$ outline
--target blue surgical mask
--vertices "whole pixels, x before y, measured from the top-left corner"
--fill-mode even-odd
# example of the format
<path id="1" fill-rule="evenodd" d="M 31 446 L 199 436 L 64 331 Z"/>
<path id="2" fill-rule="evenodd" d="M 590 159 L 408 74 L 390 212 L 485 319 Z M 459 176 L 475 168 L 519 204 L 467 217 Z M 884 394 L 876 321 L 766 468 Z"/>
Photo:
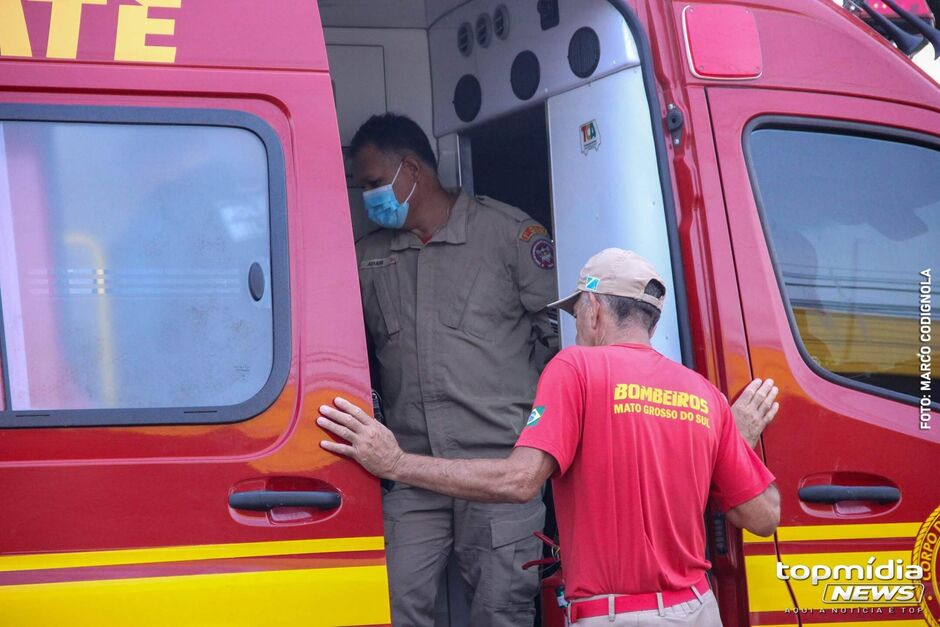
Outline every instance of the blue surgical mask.
<path id="1" fill-rule="evenodd" d="M 399 166 L 391 183 L 363 192 L 363 200 L 369 219 L 384 228 L 401 229 L 406 221 L 409 207 L 408 203 L 416 188 L 417 180 L 404 202 L 399 202 L 393 190 L 393 185 L 399 175 L 403 162 Z"/>

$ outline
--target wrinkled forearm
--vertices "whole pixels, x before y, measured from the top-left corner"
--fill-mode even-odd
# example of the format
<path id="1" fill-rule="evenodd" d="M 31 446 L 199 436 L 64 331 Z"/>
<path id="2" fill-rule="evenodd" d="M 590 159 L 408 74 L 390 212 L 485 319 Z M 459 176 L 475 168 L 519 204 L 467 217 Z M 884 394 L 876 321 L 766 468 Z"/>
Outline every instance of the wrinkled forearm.
<path id="1" fill-rule="evenodd" d="M 461 460 L 437 458 L 410 454 L 402 455 L 391 474 L 386 478 L 409 485 L 422 488 L 457 498 L 476 501 L 524 503 L 534 497 L 541 483 L 532 480 L 529 473 L 516 469 L 509 459 L 483 459 Z"/>
<path id="2" fill-rule="evenodd" d="M 780 496 L 776 485 L 771 484 L 758 496 L 728 511 L 726 515 L 728 520 L 738 528 L 745 529 L 757 535 L 764 537 L 772 535 L 778 526 L 780 517 Z"/>

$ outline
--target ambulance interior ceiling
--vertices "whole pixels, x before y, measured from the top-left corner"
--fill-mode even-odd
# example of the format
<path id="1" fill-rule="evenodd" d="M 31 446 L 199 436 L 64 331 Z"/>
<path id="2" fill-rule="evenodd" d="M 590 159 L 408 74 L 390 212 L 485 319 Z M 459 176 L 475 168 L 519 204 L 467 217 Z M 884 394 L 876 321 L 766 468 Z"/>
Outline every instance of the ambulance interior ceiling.
<path id="1" fill-rule="evenodd" d="M 318 0 L 334 82 L 342 145 L 348 146 L 357 127 L 372 114 L 388 111 L 408 115 L 426 130 L 439 157 L 442 183 L 516 205 L 551 229 L 551 193 L 546 101 L 556 95 L 621 69 L 638 65 L 638 54 L 623 19 L 606 0 L 560 0 L 540 12 L 539 0 Z M 350 197 L 357 234 L 372 227 L 362 220 L 359 195 L 350 177 Z"/>

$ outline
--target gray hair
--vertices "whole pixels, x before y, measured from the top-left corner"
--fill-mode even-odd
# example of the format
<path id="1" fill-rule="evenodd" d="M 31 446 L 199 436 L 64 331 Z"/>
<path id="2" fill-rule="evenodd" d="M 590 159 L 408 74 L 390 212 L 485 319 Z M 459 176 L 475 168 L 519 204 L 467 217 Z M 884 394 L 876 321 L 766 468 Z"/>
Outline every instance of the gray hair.
<path id="1" fill-rule="evenodd" d="M 633 298 L 606 294 L 595 294 L 598 298 L 614 315 L 620 325 L 624 325 L 630 321 L 643 326 L 651 333 L 660 319 L 661 311 L 653 305 Z M 665 287 L 655 280 L 646 285 L 645 293 L 656 298 L 661 298 L 665 293 Z"/>

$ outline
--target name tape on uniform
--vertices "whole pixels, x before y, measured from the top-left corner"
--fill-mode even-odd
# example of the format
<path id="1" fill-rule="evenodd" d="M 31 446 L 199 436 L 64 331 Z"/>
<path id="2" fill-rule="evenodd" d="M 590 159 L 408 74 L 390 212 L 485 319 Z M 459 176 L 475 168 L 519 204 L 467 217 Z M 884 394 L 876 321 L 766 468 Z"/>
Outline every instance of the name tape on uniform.
<path id="1" fill-rule="evenodd" d="M 379 268 L 394 264 L 397 262 L 397 256 L 391 256 L 389 257 L 362 261 L 359 265 L 359 269 L 368 269 Z"/>

